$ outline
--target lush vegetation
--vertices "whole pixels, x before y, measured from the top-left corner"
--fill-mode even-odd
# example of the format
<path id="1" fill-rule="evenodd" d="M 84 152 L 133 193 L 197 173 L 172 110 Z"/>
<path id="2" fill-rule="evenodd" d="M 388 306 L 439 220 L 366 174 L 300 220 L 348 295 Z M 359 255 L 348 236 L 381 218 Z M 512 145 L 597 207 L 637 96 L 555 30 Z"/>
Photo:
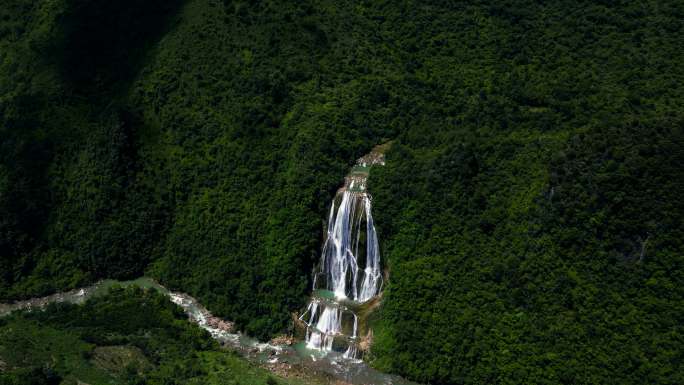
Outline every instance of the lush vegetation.
<path id="1" fill-rule="evenodd" d="M 262 338 L 287 328 L 290 312 L 301 309 L 317 255 L 329 200 L 354 160 L 378 143 L 393 139 L 386 167 L 372 170 L 370 182 L 383 255 L 390 274 L 382 309 L 376 315 L 372 361 L 377 367 L 430 383 L 683 383 L 684 312 L 683 240 L 684 82 L 682 39 L 684 8 L 678 1 L 600 1 L 395 2 L 145 1 L 61 0 L 46 2 L 7 0 L 0 13 L 0 299 L 24 297 L 80 285 L 102 277 L 128 278 L 150 273 L 169 286 L 192 293 L 217 314 L 235 320 L 241 328 Z"/>
<path id="2" fill-rule="evenodd" d="M 207 332 L 188 322 L 182 310 L 156 291 L 133 288 L 114 288 L 106 296 L 96 297 L 81 305 L 53 304 L 43 311 L 14 314 L 7 318 L 0 319 L 0 384 L 16 385 L 59 384 L 184 384 L 254 384 L 273 385 L 286 383 L 270 375 L 266 370 L 254 367 L 234 353 L 222 350 Z"/>
<path id="3" fill-rule="evenodd" d="M 196 1 L 178 5 L 130 0 L 119 2 L 69 0 L 43 3 L 12 0 L 2 16 L 2 142 L 0 185 L 2 271 L 0 298 L 37 295 L 106 277 L 132 278 L 147 270 L 170 287 L 191 292 L 216 313 L 236 321 L 240 327 L 262 338 L 282 330 L 306 297 L 327 204 L 352 161 L 393 132 L 386 127 L 391 115 L 385 105 L 386 94 L 373 76 L 357 76 L 356 71 L 339 71 L 346 59 L 359 49 L 346 24 L 352 21 L 333 6 L 326 14 L 307 4 L 283 6 L 207 1 Z M 343 41 L 328 43 L 324 26 Z M 359 54 L 371 60 L 371 51 Z M 322 72 L 320 61 L 330 62 Z"/>
<path id="4" fill-rule="evenodd" d="M 684 253 L 681 194 L 684 190 L 684 124 L 680 43 L 671 32 L 681 31 L 682 5 L 644 4 L 537 4 L 516 1 L 503 6 L 475 7 L 453 14 L 439 8 L 412 10 L 419 42 L 440 35 L 442 50 L 429 46 L 419 48 L 416 57 L 423 58 L 418 76 L 426 92 L 449 103 L 436 103 L 419 93 L 412 104 L 426 116 L 419 129 L 402 132 L 388 156 L 387 167 L 370 174 L 383 255 L 389 260 L 390 280 L 376 330 L 375 365 L 431 383 L 567 383 L 674 384 L 683 383 L 684 299 L 682 267 Z M 475 20 L 477 24 L 452 32 L 440 30 L 441 25 L 461 26 Z"/>

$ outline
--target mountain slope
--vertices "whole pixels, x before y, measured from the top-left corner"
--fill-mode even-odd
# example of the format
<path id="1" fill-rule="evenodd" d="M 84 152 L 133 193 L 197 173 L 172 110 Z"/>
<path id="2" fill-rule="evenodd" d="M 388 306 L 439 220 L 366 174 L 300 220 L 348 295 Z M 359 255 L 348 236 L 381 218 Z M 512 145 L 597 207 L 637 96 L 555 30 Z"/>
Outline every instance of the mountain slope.
<path id="1" fill-rule="evenodd" d="M 309 289 L 312 265 L 318 260 L 327 205 L 353 161 L 379 143 L 394 140 L 385 167 L 372 172 L 369 186 L 389 280 L 381 309 L 375 316 L 375 340 L 369 360 L 381 368 L 429 383 L 681 383 L 682 311 L 682 172 L 682 6 L 677 2 L 445 2 L 295 2 L 291 3 L 194 0 L 188 2 L 72 0 L 41 2 L 9 0 L 0 14 L 0 298 L 30 297 L 104 278 L 128 278 L 149 273 L 170 287 L 192 293 L 216 314 L 236 321 L 240 328 L 262 339 L 287 329 L 291 313 L 301 309 Z"/>

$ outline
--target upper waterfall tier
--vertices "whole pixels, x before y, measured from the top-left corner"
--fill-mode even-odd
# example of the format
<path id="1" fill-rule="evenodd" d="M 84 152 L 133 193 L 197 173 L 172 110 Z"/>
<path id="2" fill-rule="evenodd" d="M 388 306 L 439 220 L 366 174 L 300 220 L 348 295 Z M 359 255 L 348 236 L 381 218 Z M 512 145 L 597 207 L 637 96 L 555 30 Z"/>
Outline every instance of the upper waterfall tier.
<path id="1" fill-rule="evenodd" d="M 347 299 L 359 302 L 364 302 L 377 295 L 382 284 L 382 276 L 378 243 L 371 211 L 371 197 L 365 192 L 357 192 L 350 188 L 364 186 L 366 180 L 360 180 L 356 178 L 348 178 L 348 185 L 339 191 L 331 206 L 325 243 L 323 247 L 320 268 L 315 280 L 314 289 L 324 289 L 332 291 L 337 299 Z"/>

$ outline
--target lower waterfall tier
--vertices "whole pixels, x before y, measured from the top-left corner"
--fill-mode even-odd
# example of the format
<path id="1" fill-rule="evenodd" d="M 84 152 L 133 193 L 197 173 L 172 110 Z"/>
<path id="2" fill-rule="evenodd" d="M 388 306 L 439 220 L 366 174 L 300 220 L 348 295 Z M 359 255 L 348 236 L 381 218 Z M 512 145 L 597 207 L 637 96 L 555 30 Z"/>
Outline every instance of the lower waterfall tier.
<path id="1" fill-rule="evenodd" d="M 358 324 L 358 318 L 356 314 L 349 309 L 338 304 L 317 300 L 313 300 L 309 305 L 307 310 L 300 319 L 304 321 L 310 331 L 314 331 L 328 335 L 341 335 L 353 338 L 357 338 Z"/>
<path id="2" fill-rule="evenodd" d="M 334 302 L 323 301 L 314 299 L 309 305 L 307 310 L 300 319 L 305 322 L 307 326 L 306 339 L 308 348 L 328 352 L 333 351 L 343 353 L 346 358 L 356 358 L 357 350 L 358 317 L 353 311 Z"/>

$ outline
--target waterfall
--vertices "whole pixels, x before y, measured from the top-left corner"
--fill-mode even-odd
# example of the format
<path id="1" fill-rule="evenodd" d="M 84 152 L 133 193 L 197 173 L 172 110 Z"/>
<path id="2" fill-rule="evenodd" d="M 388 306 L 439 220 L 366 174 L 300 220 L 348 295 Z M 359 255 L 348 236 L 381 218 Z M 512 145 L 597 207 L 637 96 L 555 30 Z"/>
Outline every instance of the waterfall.
<path id="1" fill-rule="evenodd" d="M 367 193 L 345 189 L 337 195 L 340 202 L 337 206 L 334 199 L 332 203 L 327 238 L 323 248 L 320 274 L 323 279 L 316 282 L 325 282 L 327 286 L 313 289 L 324 289 L 332 291 L 338 300 L 350 300 L 360 302 L 364 302 L 375 296 L 378 292 L 381 280 L 380 259 L 376 233 L 371 212 L 371 199 Z M 365 250 L 358 248 L 365 237 Z M 363 269 L 358 266 L 365 261 Z"/>
<path id="2" fill-rule="evenodd" d="M 359 160 L 349 176 L 345 178 L 345 184 L 338 191 L 331 203 L 328 219 L 326 238 L 323 244 L 320 263 L 314 272 L 313 295 L 305 312 L 300 318 L 306 325 L 306 342 L 308 348 L 326 352 L 335 351 L 342 353 L 344 358 L 355 358 L 359 357 L 358 340 L 359 318 L 356 311 L 362 305 L 380 294 L 383 282 L 378 241 L 372 215 L 372 198 L 365 189 L 370 165 L 385 163 L 382 154 L 373 152 Z"/>

